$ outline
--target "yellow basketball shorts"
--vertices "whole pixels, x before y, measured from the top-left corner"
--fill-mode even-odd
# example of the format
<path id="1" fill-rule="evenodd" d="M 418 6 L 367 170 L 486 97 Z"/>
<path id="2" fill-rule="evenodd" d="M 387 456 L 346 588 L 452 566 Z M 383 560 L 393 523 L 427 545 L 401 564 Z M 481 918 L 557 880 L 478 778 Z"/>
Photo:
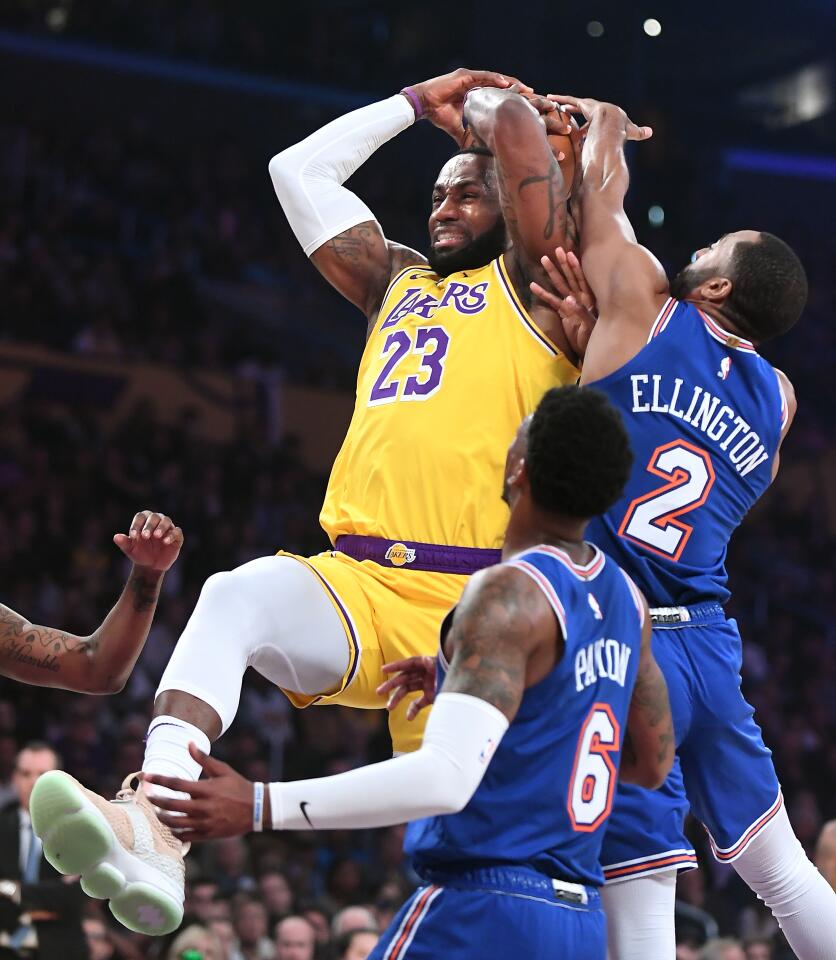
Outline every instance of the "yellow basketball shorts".
<path id="1" fill-rule="evenodd" d="M 385 699 L 376 694 L 376 688 L 387 678 L 381 671 L 382 664 L 417 655 L 436 655 L 438 648 L 440 626 L 445 616 L 458 601 L 469 575 L 385 566 L 372 560 L 358 560 L 338 550 L 307 558 L 288 553 L 312 570 L 327 593 L 343 625 L 350 652 L 349 666 L 337 691 L 317 696 L 284 691 L 294 705 L 301 708 L 316 704 L 333 704 L 366 709 L 385 709 Z M 428 711 L 424 711 L 413 721 L 406 720 L 407 696 L 388 717 L 394 752 L 409 752 L 420 746 Z"/>

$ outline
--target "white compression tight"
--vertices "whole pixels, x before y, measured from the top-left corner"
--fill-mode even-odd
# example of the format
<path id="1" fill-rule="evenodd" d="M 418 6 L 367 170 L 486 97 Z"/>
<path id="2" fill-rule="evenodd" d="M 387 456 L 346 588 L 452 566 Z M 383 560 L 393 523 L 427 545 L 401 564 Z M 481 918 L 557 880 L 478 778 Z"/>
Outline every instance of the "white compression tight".
<path id="1" fill-rule="evenodd" d="M 603 904 L 607 918 L 608 944 L 608 960 L 674 960 L 676 948 L 675 944 L 674 911 L 676 888 L 676 871 L 667 871 L 604 886 L 601 890 Z"/>
<path id="2" fill-rule="evenodd" d="M 836 893 L 807 857 L 791 826 L 786 810 L 782 807 L 779 813 L 749 844 L 732 865 L 744 881 L 771 910 L 799 960 L 834 960 L 836 956 Z M 608 885 L 602 891 L 608 924 L 609 960 L 673 960 L 675 953 L 674 915 L 675 873 L 669 872 Z"/>
<path id="3" fill-rule="evenodd" d="M 223 732 L 230 726 L 238 709 L 243 675 L 248 666 L 283 688 L 303 694 L 325 693 L 336 689 L 349 666 L 349 651 L 344 628 L 325 590 L 313 572 L 296 559 L 286 556 L 272 556 L 254 560 L 233 570 L 215 574 L 206 581 L 193 614 L 179 640 L 161 680 L 157 695 L 168 690 L 181 690 L 207 703 L 220 716 Z"/>
<path id="4" fill-rule="evenodd" d="M 836 956 L 836 894 L 806 855 L 791 826 L 786 810 L 783 806 L 771 823 L 754 839 L 733 863 L 739 875 L 771 910 L 796 956 L 801 960 L 833 960 Z"/>

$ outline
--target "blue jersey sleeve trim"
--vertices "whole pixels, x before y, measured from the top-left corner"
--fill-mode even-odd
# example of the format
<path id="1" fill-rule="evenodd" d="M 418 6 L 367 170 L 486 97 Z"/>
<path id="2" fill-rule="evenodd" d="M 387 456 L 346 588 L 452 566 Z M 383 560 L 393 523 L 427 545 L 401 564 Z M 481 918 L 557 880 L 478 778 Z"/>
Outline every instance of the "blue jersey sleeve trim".
<path id="1" fill-rule="evenodd" d="M 532 579 L 540 588 L 553 610 L 560 626 L 564 640 L 568 640 L 567 625 L 565 610 L 553 586 L 543 572 L 530 562 L 522 559 L 510 560 L 508 565 L 520 570 Z"/>

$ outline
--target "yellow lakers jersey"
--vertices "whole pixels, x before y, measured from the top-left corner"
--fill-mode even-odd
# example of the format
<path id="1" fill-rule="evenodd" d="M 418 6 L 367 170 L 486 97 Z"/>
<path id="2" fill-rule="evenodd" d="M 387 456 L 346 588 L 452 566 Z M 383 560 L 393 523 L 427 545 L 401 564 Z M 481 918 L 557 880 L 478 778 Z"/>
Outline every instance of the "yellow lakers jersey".
<path id="1" fill-rule="evenodd" d="M 390 284 L 360 363 L 355 408 L 347 434 L 333 467 L 320 520 L 331 539 L 348 534 L 467 547 L 499 548 L 508 518 L 508 508 L 501 499 L 506 451 L 522 419 L 533 411 L 546 389 L 575 382 L 579 372 L 536 326 L 514 292 L 504 262 L 501 258 L 482 268 L 454 273 L 441 279 L 427 267 L 412 266 L 398 274 Z"/>

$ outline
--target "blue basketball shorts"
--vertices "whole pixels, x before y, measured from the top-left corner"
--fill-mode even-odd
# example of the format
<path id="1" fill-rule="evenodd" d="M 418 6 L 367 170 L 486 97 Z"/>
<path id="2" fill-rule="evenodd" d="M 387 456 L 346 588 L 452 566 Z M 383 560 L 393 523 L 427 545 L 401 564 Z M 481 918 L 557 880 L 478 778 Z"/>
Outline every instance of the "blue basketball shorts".
<path id="1" fill-rule="evenodd" d="M 496 867 L 468 871 L 425 874 L 434 880 L 422 887 L 406 902 L 369 956 L 369 960 L 482 960 L 507 960 L 512 957 L 565 957 L 574 960 L 606 960 L 606 925 L 598 890 L 573 884 L 571 897 L 549 878 L 529 868 Z"/>
<path id="2" fill-rule="evenodd" d="M 654 623 L 653 651 L 667 681 L 677 740 L 677 761 L 665 785 L 659 791 L 649 791 L 633 785 L 620 784 L 602 848 L 602 865 L 608 883 L 672 869 L 684 870 L 696 867 L 696 856 L 684 836 L 684 821 L 689 807 L 708 832 L 715 858 L 731 863 L 780 810 L 783 802 L 771 755 L 741 689 L 742 642 L 735 621 L 726 619 L 719 604 L 708 604 L 675 610 L 685 611 L 685 622 Z"/>

